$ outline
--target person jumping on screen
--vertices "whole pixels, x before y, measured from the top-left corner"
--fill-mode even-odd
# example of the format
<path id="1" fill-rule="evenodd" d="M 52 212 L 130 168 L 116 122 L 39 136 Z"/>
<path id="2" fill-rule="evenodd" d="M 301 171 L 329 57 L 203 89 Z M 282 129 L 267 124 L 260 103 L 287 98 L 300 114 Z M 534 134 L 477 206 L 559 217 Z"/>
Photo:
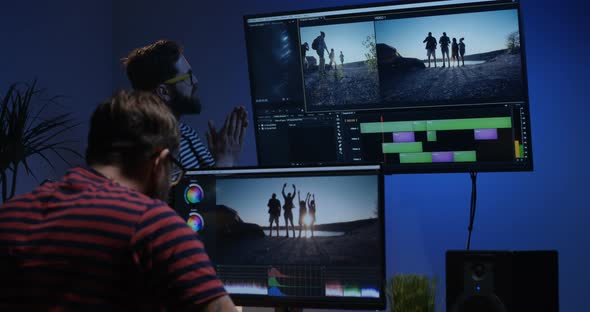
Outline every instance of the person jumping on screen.
<path id="1" fill-rule="evenodd" d="M 283 186 L 282 193 L 284 200 L 284 207 L 283 205 L 284 213 L 285 225 L 286 233 L 286 237 L 289 237 L 289 229 L 288 225 L 290 221 L 293 237 L 295 237 L 295 231 L 294 227 L 292 210 L 294 207 L 293 200 L 296 192 L 296 188 L 294 184 L 292 185 L 293 187 L 293 193 L 291 193 L 285 194 L 285 187 L 287 186 L 287 182 Z"/>
<path id="2" fill-rule="evenodd" d="M 308 192 L 306 200 L 308 207 L 308 214 L 310 218 L 310 222 L 309 227 L 311 231 L 311 236 L 313 239 L 314 235 L 314 227 L 316 220 L 316 209 L 315 194 L 313 194 L 313 196 L 309 193 Z M 311 202 L 310 200 L 311 197 Z"/>
<path id="3" fill-rule="evenodd" d="M 302 230 L 304 227 L 305 229 L 305 233 L 304 237 L 307 237 L 307 225 L 305 221 L 305 218 L 307 214 L 306 201 L 302 201 L 300 197 L 300 191 L 298 191 L 299 211 L 299 223 L 298 221 L 299 227 L 299 236 L 297 237 L 301 238 Z"/>
<path id="4" fill-rule="evenodd" d="M 462 62 L 462 66 L 465 66 L 464 62 L 465 48 L 464 38 L 460 38 L 459 47 L 459 54 Z"/>

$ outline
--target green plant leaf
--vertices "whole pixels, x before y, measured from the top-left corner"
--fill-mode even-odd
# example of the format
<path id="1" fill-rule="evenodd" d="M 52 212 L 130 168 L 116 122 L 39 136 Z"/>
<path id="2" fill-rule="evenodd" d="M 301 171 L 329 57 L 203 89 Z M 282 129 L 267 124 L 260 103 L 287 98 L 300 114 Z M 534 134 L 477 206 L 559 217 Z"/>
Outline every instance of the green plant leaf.
<path id="1" fill-rule="evenodd" d="M 422 275 L 410 274 L 395 274 L 388 282 L 386 295 L 390 305 L 390 312 L 433 312 L 435 308 L 436 292 L 436 279 Z"/>
<path id="2" fill-rule="evenodd" d="M 29 157 L 37 156 L 44 160 L 51 168 L 56 169 L 48 157 L 48 153 L 54 153 L 60 159 L 69 165 L 71 165 L 63 153 L 67 153 L 82 158 L 81 154 L 68 146 L 74 141 L 68 140 L 55 140 L 65 133 L 80 125 L 80 123 L 75 123 L 70 113 L 57 114 L 51 117 L 41 117 L 48 108 L 59 104 L 57 100 L 62 97 L 58 95 L 43 99 L 44 89 L 37 88 L 37 81 L 33 80 L 31 84 L 14 83 L 10 85 L 6 93 L 0 100 L 0 181 L 3 201 L 13 196 L 16 183 L 16 176 L 21 165 L 27 174 L 38 180 L 29 164 Z M 36 109 L 36 101 L 42 104 Z M 9 191 L 8 184 L 12 180 Z"/>

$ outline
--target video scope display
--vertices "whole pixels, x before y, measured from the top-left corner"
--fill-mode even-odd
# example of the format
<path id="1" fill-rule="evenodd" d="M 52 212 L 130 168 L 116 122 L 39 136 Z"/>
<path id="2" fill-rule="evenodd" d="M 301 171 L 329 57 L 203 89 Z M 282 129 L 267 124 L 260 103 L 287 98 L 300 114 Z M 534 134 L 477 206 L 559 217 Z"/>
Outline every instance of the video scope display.
<path id="1" fill-rule="evenodd" d="M 234 301 L 239 305 L 363 309 L 383 309 L 385 305 L 385 284 L 383 190 L 383 177 L 378 166 L 341 166 L 335 167 L 197 170 L 187 173 L 173 191 L 170 204 L 201 238 L 219 276 Z"/>
<path id="2" fill-rule="evenodd" d="M 346 164 L 383 163 L 387 172 L 432 172 L 532 170 L 532 155 L 524 44 L 520 22 L 520 4 L 512 1 L 433 1 L 414 3 L 400 3 L 269 14 L 244 17 L 248 55 L 258 158 L 259 166 L 293 166 Z"/>

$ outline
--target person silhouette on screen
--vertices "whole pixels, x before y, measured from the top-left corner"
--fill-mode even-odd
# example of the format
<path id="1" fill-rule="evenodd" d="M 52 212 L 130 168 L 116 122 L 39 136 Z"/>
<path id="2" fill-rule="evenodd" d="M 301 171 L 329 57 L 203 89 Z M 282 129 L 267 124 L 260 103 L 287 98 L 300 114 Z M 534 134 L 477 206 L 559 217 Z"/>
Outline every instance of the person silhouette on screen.
<path id="1" fill-rule="evenodd" d="M 285 225 L 286 233 L 286 237 L 289 237 L 289 229 L 288 225 L 290 221 L 293 237 L 295 237 L 295 231 L 294 227 L 292 210 L 294 206 L 293 200 L 296 192 L 296 188 L 294 184 L 292 184 L 293 188 L 293 193 L 291 193 L 285 194 L 285 188 L 287 185 L 287 183 L 284 183 L 282 191 L 282 193 L 284 200 L 284 207 L 283 205 L 284 213 Z"/>
<path id="2" fill-rule="evenodd" d="M 329 55 L 330 63 L 330 69 L 336 69 L 336 66 L 337 64 L 335 60 L 335 52 L 333 48 L 330 51 Z"/>
<path id="3" fill-rule="evenodd" d="M 310 221 L 309 227 L 311 231 L 311 237 L 314 237 L 314 227 L 316 220 L 316 207 L 315 194 L 311 195 L 309 192 L 307 195 L 306 201 L 308 206 L 308 213 Z M 311 202 L 310 200 L 311 197 Z"/>
<path id="4" fill-rule="evenodd" d="M 301 45 L 301 55 L 302 55 L 304 71 L 307 71 L 309 67 L 309 62 L 307 61 L 306 54 L 308 50 L 309 52 L 309 46 L 308 42 L 305 42 L 305 43 Z"/>
<path id="5" fill-rule="evenodd" d="M 429 32 L 427 37 L 424 39 L 423 43 L 427 43 L 425 48 L 427 51 L 428 63 L 428 67 L 430 67 L 430 63 L 431 57 L 433 58 L 434 62 L 434 67 L 436 67 L 436 56 L 435 52 L 437 44 L 437 40 L 433 37 L 431 32 Z"/>
<path id="6" fill-rule="evenodd" d="M 342 68 L 343 67 L 344 57 L 344 56 L 342 52 L 343 51 L 340 51 L 340 55 L 339 55 L 341 63 Z"/>
<path id="7" fill-rule="evenodd" d="M 443 66 L 442 64 L 443 69 L 445 66 L 445 56 L 446 54 L 446 58 L 449 68 L 450 66 L 449 49 L 450 39 L 447 35 L 446 32 L 443 32 L 443 36 L 440 37 L 439 42 L 441 49 Z"/>
<path id="8" fill-rule="evenodd" d="M 316 52 L 319 58 L 319 70 L 320 74 L 324 74 L 325 72 L 325 64 L 324 51 L 330 53 L 330 52 L 327 47 L 325 41 L 325 33 L 322 31 L 320 31 L 320 35 L 314 39 L 314 42 L 312 42 L 312 47 Z"/>
<path id="9" fill-rule="evenodd" d="M 300 197 L 300 191 L 298 191 L 299 211 L 299 223 L 298 221 L 299 227 L 299 236 L 297 237 L 301 238 L 302 230 L 304 227 L 305 229 L 305 233 L 304 237 L 308 236 L 307 235 L 307 225 L 305 221 L 307 213 L 306 201 L 302 201 Z"/>
<path id="10" fill-rule="evenodd" d="M 269 237 L 272 237 L 273 222 L 274 223 L 276 224 L 276 236 L 279 237 L 279 220 L 281 209 L 281 205 L 280 200 L 277 199 L 275 193 L 273 193 L 271 198 L 269 200 L 267 206 L 268 206 L 269 220 L 270 224 Z"/>
<path id="11" fill-rule="evenodd" d="M 452 41 L 452 51 L 451 58 L 453 61 L 454 64 L 456 62 L 457 66 L 459 66 L 459 47 L 457 43 L 456 38 L 453 38 Z"/>
<path id="12" fill-rule="evenodd" d="M 464 38 L 460 38 L 459 47 L 459 54 L 462 62 L 462 66 L 465 66 L 464 62 L 465 48 Z"/>

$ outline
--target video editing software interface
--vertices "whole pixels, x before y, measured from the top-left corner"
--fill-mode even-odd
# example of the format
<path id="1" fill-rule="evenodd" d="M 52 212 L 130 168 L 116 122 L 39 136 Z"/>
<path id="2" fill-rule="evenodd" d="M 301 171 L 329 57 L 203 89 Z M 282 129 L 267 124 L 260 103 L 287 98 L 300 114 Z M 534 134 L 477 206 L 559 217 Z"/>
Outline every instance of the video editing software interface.
<path id="1" fill-rule="evenodd" d="M 486 171 L 532 170 L 528 92 L 519 2 L 509 1 L 434 1 L 426 2 L 400 3 L 248 16 L 244 17 L 258 158 L 260 166 L 298 166 L 332 164 L 384 163 L 389 172 Z"/>
<path id="2" fill-rule="evenodd" d="M 335 308 L 385 309 L 385 258 L 383 199 L 383 176 L 378 165 L 355 166 L 198 170 L 188 172 L 173 190 L 171 205 L 202 240 L 220 278 L 235 302 L 240 305 L 273 306 L 281 305 Z"/>

